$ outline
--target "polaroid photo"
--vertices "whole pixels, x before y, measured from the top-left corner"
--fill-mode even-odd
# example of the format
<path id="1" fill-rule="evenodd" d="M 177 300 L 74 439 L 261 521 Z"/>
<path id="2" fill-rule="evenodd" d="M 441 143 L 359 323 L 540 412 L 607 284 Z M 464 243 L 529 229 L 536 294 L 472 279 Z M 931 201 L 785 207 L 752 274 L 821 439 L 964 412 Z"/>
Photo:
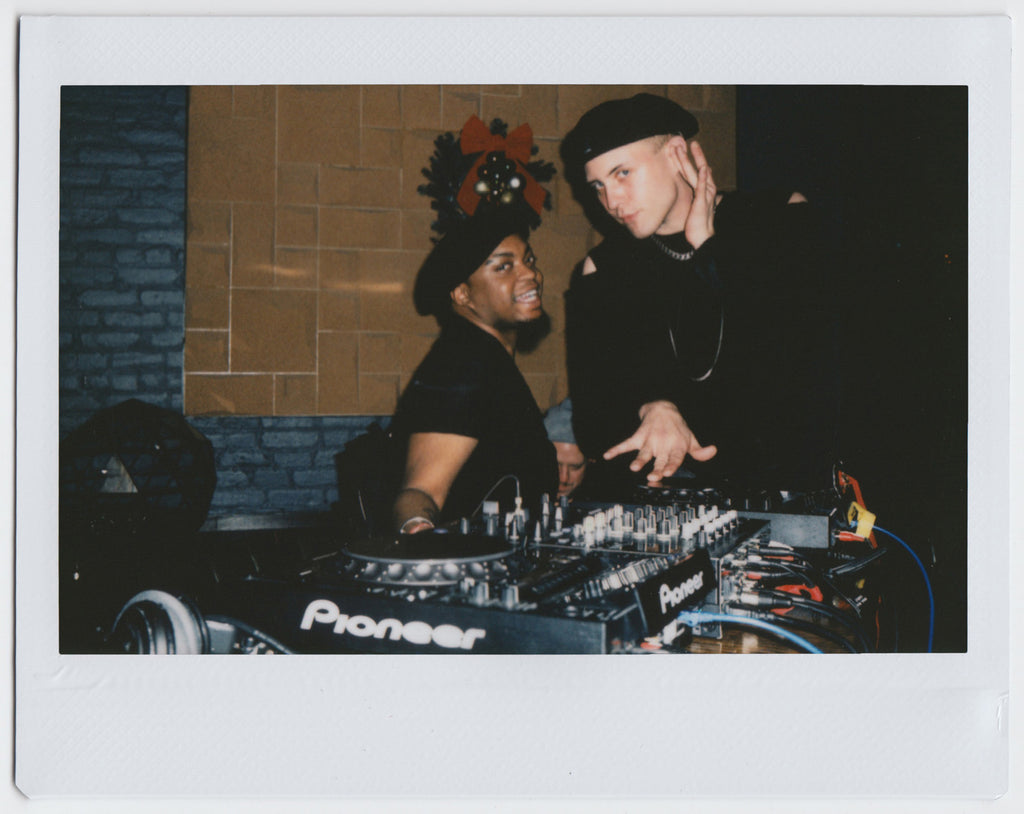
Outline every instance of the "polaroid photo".
<path id="1" fill-rule="evenodd" d="M 1008 484 L 1010 21 L 1004 18 L 690 18 L 672 17 L 23 18 L 20 29 L 17 350 L 15 784 L 29 798 L 161 797 L 402 798 L 866 798 L 993 799 L 1008 789 Z M 630 266 L 635 244 L 716 277 L 679 324 L 714 338 L 704 358 L 765 379 L 707 414 L 793 417 L 834 374 L 843 460 L 816 458 L 831 487 L 796 496 L 770 474 L 688 482 L 602 493 L 578 499 L 492 500 L 424 536 L 394 536 L 369 506 L 388 423 L 441 333 L 434 312 L 414 309 L 413 293 L 447 207 L 499 209 L 503 195 L 532 211 L 534 231 L 505 250 L 534 282 L 464 304 L 455 297 L 481 258 L 442 285 L 443 305 L 489 326 L 488 388 L 516 314 L 539 312 L 540 276 L 550 332 L 518 362 L 518 391 L 552 416 L 568 396 L 579 410 L 630 403 L 665 350 L 646 333 L 664 304 L 626 318 L 638 290 L 624 285 L 589 336 L 608 341 L 598 382 L 579 387 L 594 344 L 581 351 L 564 295 L 589 276 L 584 257 Z M 651 225 L 613 199 L 644 179 L 644 165 L 600 161 L 638 142 L 661 162 L 667 144 L 684 144 L 681 173 L 714 236 Z M 810 205 L 831 260 L 785 295 L 777 282 L 811 255 L 779 255 Z M 811 386 L 781 387 L 774 369 L 793 371 L 823 348 L 839 354 Z M 641 102 L 609 108 L 574 154 L 567 137 L 588 110 L 625 98 Z M 795 340 L 797 319 L 829 317 L 828 345 Z M 696 128 L 659 141 L 665 109 L 690 111 Z M 826 276 L 835 293 L 824 308 L 807 304 Z M 736 306 L 734 267 L 756 281 Z M 688 394 L 708 377 L 684 372 Z M 829 622 L 798 621 L 807 605 Z M 389 538 L 387 553 L 364 541 Z"/>

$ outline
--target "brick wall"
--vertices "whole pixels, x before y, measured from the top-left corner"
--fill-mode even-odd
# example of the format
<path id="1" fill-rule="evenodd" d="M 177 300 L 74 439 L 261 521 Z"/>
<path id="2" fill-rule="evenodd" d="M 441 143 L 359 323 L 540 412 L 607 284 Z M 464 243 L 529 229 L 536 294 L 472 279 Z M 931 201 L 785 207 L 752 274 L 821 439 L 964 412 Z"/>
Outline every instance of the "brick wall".
<path id="1" fill-rule="evenodd" d="M 408 85 L 404 86 L 193 87 L 190 106 L 185 408 L 187 414 L 319 415 L 390 414 L 409 377 L 437 334 L 435 321 L 415 314 L 411 294 L 414 277 L 432 243 L 430 199 L 417 192 L 440 132 L 458 132 L 470 115 L 503 119 L 511 128 L 529 122 L 540 159 L 554 162 L 559 172 L 548 185 L 553 204 L 531 241 L 545 278 L 545 303 L 552 320 L 552 333 L 531 353 L 516 358 L 542 409 L 566 397 L 563 298 L 573 266 L 598 239 L 564 179 L 557 146 L 585 110 L 600 102 L 643 90 L 672 97 L 699 116 L 702 139 L 721 189 L 735 185 L 735 89 L 722 86 Z"/>
<path id="2" fill-rule="evenodd" d="M 222 415 L 191 415 L 188 421 L 215 444 L 218 480 L 210 515 L 327 509 L 336 496 L 333 455 L 374 420 L 386 421 L 398 390 L 429 344 L 434 327 L 413 314 L 407 286 L 429 246 L 430 210 L 415 190 L 441 128 L 458 130 L 470 113 L 532 124 L 543 158 L 557 163 L 557 138 L 584 110 L 604 98 L 635 92 L 639 87 L 417 86 L 403 88 L 279 89 L 275 88 L 67 87 L 62 90 L 60 210 L 60 430 L 61 438 L 99 409 L 133 397 L 180 412 L 186 400 L 183 368 L 208 370 L 229 351 L 230 329 L 201 327 L 235 305 L 225 297 L 230 279 L 271 284 L 240 287 L 315 300 L 317 366 L 307 373 L 273 375 L 269 408 L 258 373 L 263 352 L 295 352 L 289 332 L 258 348 L 230 411 L 207 389 Z M 571 267 L 596 238 L 560 176 L 552 186 L 556 204 L 533 241 L 545 276 L 554 333 L 536 352 L 518 359 L 541 405 L 564 396 L 561 301 Z M 652 87 L 698 112 L 720 187 L 734 180 L 734 96 L 728 87 Z M 276 111 L 337 93 L 348 101 L 306 118 L 307 129 L 281 130 Z M 312 269 L 322 278 L 333 261 L 370 284 L 358 290 L 309 288 Z M 322 368 L 330 374 L 326 407 L 318 412 L 311 374 Z M 356 99 L 362 122 L 357 141 L 342 135 Z M 401 243 L 389 249 L 377 245 L 389 221 L 398 225 Z M 186 186 L 206 156 L 198 188 L 206 197 L 189 196 L 186 226 Z M 270 177 L 262 169 L 270 158 L 246 140 L 274 144 Z M 216 112 L 205 131 L 188 120 L 204 113 Z M 402 181 L 397 199 L 381 191 L 391 179 Z M 214 289 L 211 297 L 185 297 L 194 287 Z M 261 325 L 259 301 L 244 325 Z M 214 137 L 201 148 L 189 144 L 197 133 Z M 248 199 L 272 191 L 274 204 Z M 420 319 L 413 331 L 393 329 Z M 330 152 L 311 155 L 324 143 Z"/>
<path id="3" fill-rule="evenodd" d="M 63 436 L 98 409 L 133 397 L 180 412 L 182 404 L 182 361 L 184 310 L 185 151 L 187 96 L 186 88 L 110 88 L 63 87 L 61 101 L 60 247 L 60 429 Z"/>
<path id="4" fill-rule="evenodd" d="M 65 87 L 61 101 L 60 314 L 60 434 L 62 438 L 98 410 L 133 397 L 179 412 L 182 408 L 185 292 L 187 88 Z M 359 416 L 339 419 L 196 417 L 189 420 L 215 447 L 218 481 L 210 516 L 298 510 L 325 510 L 336 497 L 333 455 L 375 418 Z"/>

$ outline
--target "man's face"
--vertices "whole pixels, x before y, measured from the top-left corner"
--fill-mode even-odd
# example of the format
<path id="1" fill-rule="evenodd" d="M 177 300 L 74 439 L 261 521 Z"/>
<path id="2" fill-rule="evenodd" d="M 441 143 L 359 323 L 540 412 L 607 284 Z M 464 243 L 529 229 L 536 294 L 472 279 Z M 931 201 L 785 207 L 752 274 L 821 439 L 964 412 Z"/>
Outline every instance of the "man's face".
<path id="1" fill-rule="evenodd" d="M 553 442 L 556 452 L 559 476 L 558 497 L 568 496 L 580 486 L 586 471 L 586 460 L 578 445 L 564 442 Z"/>
<path id="2" fill-rule="evenodd" d="M 459 304 L 467 308 L 484 324 L 500 329 L 511 327 L 538 319 L 543 314 L 542 297 L 543 276 L 536 265 L 536 259 L 528 244 L 516 234 L 504 239 L 484 262 L 453 294 Z"/>
<path id="3" fill-rule="evenodd" d="M 692 192 L 677 170 L 672 158 L 672 151 L 682 139 L 677 136 L 669 139 L 654 137 L 631 143 L 611 150 L 589 161 L 585 166 L 586 179 L 605 209 L 635 237 L 642 239 L 656 233 L 667 234 L 682 231 L 692 198 Z"/>

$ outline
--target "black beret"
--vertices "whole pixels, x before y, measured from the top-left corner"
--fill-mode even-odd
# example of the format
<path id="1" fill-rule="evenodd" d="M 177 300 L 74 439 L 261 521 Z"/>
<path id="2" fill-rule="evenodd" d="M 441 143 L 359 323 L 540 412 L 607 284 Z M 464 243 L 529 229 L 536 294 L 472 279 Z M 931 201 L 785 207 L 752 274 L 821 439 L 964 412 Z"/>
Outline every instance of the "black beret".
<path id="1" fill-rule="evenodd" d="M 450 292 L 480 267 L 498 245 L 507 237 L 517 235 L 526 240 L 529 233 L 528 224 L 522 213 L 513 207 L 498 207 L 479 211 L 473 216 L 460 221 L 453 225 L 435 245 L 418 272 L 413 293 L 415 307 L 421 315 L 444 315 L 450 307 Z"/>
<path id="2" fill-rule="evenodd" d="M 657 135 L 681 135 L 688 139 L 698 133 L 698 123 L 694 116 L 678 104 L 664 97 L 646 93 L 641 93 L 629 98 L 611 100 L 601 103 L 584 114 L 562 142 L 561 154 L 570 172 L 579 172 L 588 161 L 615 148 Z"/>

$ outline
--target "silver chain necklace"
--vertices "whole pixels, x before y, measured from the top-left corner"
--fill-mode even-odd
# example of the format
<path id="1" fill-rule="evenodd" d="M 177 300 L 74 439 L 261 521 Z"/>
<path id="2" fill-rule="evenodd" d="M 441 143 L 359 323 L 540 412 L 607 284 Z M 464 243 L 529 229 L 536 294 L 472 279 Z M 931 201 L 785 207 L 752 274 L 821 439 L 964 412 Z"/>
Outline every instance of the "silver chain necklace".
<path id="1" fill-rule="evenodd" d="M 659 239 L 656 235 L 652 234 L 651 239 L 658 248 L 664 253 L 673 259 L 681 262 L 689 260 L 694 256 L 694 250 L 690 250 L 686 252 L 679 252 L 674 250 Z"/>
<path id="2" fill-rule="evenodd" d="M 717 363 L 720 354 L 724 332 L 724 306 L 720 304 L 719 309 L 720 320 L 717 344 L 714 356 L 708 369 L 698 377 L 689 376 L 692 381 L 698 382 L 706 380 L 712 373 Z M 694 249 L 686 252 L 679 252 L 672 249 L 659 239 L 656 235 L 652 234 L 651 239 L 656 246 L 664 253 L 676 261 L 683 262 L 691 259 L 694 255 Z M 674 356 L 679 359 L 673 331 L 669 325 L 669 336 Z"/>

